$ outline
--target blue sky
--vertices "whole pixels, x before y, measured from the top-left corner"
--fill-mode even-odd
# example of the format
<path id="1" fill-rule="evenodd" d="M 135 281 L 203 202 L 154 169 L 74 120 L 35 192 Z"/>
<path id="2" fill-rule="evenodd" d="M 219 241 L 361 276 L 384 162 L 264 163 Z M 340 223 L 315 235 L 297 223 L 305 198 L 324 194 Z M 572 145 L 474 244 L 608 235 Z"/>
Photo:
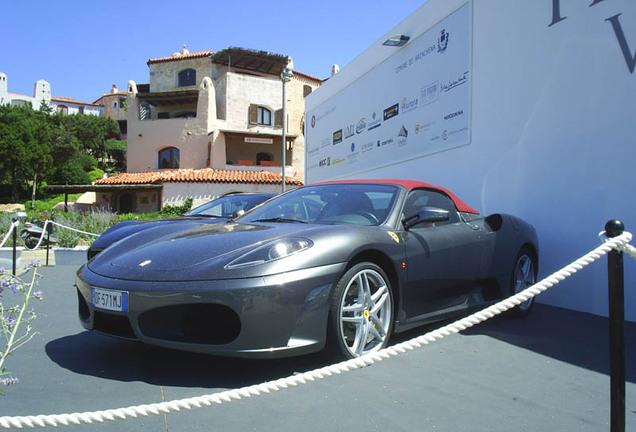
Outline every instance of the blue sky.
<path id="1" fill-rule="evenodd" d="M 74 98 L 86 102 L 94 102 L 115 83 L 120 90 L 125 90 L 128 81 L 149 82 L 147 60 L 171 55 L 186 45 L 190 52 L 209 50 L 216 51 L 232 46 L 266 51 L 292 56 L 297 71 L 321 78 L 329 77 L 332 64 L 336 63 L 343 67 L 388 31 L 423 4 L 425 0 L 310 1 L 304 2 L 281 0 L 261 1 L 231 1 L 201 0 L 182 1 L 88 0 L 50 1 L 9 0 L 3 2 L 0 26 L 2 36 L 0 44 L 0 71 L 8 75 L 8 92 L 32 96 L 34 83 L 41 78 L 50 83 L 53 96 Z"/>

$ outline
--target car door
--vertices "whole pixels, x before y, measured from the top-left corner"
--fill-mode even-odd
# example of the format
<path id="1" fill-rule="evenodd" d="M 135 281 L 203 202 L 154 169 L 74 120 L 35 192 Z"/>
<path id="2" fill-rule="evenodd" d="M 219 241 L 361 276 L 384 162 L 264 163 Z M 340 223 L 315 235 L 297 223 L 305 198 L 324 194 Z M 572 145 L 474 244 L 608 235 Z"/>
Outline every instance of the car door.
<path id="1" fill-rule="evenodd" d="M 406 217 L 415 213 L 423 206 L 440 208 L 449 211 L 449 221 L 417 224 L 405 232 L 405 250 L 407 261 L 407 279 L 404 302 L 407 319 L 465 303 L 469 291 L 476 286 L 475 281 L 482 273 L 482 258 L 485 247 L 481 231 L 477 225 L 467 223 L 462 220 L 452 200 L 440 192 L 423 189 L 417 189 L 410 192 L 405 202 L 403 213 Z"/>

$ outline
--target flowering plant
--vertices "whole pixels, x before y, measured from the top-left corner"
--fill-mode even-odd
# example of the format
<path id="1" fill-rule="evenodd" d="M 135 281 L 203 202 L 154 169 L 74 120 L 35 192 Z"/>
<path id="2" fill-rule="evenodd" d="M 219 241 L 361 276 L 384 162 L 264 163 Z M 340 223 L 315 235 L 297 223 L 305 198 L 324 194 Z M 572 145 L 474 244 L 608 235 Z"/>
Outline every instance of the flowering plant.
<path id="1" fill-rule="evenodd" d="M 4 269 L 0 268 L 0 331 L 2 335 L 0 342 L 0 387 L 15 384 L 19 381 L 5 368 L 4 363 L 8 356 L 32 339 L 37 333 L 32 332 L 31 322 L 36 318 L 35 312 L 29 308 L 29 300 L 34 299 L 43 300 L 42 292 L 36 289 L 39 285 L 37 278 L 41 277 L 37 272 L 38 262 L 34 261 L 23 269 L 27 270 L 33 268 L 31 282 L 27 284 L 17 277 L 9 275 Z M 0 396 L 4 394 L 0 389 Z"/>

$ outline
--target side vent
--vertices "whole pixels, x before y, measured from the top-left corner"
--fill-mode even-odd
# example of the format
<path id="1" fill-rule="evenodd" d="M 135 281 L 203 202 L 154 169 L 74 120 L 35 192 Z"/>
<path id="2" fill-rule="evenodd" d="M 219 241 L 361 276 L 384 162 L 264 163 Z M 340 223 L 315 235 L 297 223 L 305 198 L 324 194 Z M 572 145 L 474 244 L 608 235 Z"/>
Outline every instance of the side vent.
<path id="1" fill-rule="evenodd" d="M 485 225 L 491 230 L 489 231 L 495 232 L 499 231 L 502 225 L 503 219 L 501 215 L 499 214 L 493 214 L 485 218 Z"/>

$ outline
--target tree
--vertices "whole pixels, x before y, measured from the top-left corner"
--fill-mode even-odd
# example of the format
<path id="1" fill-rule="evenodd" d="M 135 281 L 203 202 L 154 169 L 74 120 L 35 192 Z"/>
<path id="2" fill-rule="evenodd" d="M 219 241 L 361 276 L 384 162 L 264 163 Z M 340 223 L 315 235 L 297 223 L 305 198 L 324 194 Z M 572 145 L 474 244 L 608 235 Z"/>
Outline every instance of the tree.
<path id="1" fill-rule="evenodd" d="M 74 114 L 72 115 L 62 116 L 61 124 L 77 139 L 83 151 L 90 154 L 98 160 L 101 168 L 105 168 L 107 158 L 106 145 L 107 140 L 116 138 L 119 131 L 119 126 L 113 119 L 105 117 L 98 116 Z"/>
<path id="2" fill-rule="evenodd" d="M 118 170 L 125 170 L 126 166 L 126 160 L 127 140 L 119 140 L 111 139 L 106 141 L 105 146 L 105 152 L 107 153 L 109 160 L 113 162 L 114 166 L 112 167 Z"/>
<path id="3" fill-rule="evenodd" d="M 15 107 L 2 105 L 0 109 L 0 164 L 0 170 L 3 174 L 5 180 L 11 184 L 13 200 L 18 200 L 20 191 L 26 189 L 30 181 L 36 182 L 42 179 L 50 172 L 53 160 L 50 152 L 51 130 L 50 124 L 47 120 L 46 114 L 34 110 L 30 107 Z"/>

